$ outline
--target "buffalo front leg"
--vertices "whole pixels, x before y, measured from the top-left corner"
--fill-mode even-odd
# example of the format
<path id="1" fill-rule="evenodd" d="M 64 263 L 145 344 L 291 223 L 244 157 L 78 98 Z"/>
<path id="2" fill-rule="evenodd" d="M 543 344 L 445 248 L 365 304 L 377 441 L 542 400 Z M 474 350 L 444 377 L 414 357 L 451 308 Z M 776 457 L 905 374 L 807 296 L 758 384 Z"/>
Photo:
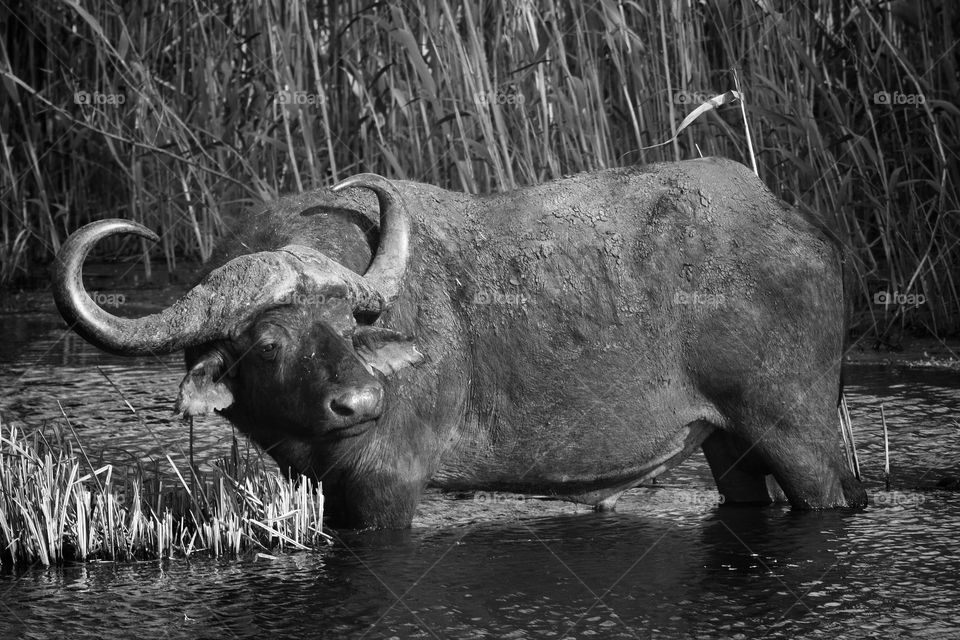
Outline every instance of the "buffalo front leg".
<path id="1" fill-rule="evenodd" d="M 752 450 L 750 445 L 735 435 L 717 429 L 702 443 L 702 450 L 709 464 L 724 505 L 748 505 L 769 504 L 778 495 L 772 495 L 768 483 L 768 471 Z"/>

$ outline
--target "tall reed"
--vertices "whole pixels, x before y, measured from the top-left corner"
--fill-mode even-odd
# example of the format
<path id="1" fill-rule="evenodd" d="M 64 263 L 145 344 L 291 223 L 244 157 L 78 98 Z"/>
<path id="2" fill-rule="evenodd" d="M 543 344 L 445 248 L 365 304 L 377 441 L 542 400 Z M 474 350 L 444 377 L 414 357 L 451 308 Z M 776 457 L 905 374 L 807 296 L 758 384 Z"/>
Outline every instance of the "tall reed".
<path id="1" fill-rule="evenodd" d="M 720 109 L 688 129 L 671 145 L 644 149 L 671 137 L 682 118 L 702 99 L 734 88 L 734 70 L 740 79 L 762 179 L 786 200 L 830 218 L 848 244 L 858 279 L 857 299 L 861 320 L 883 332 L 908 322 L 942 335 L 960 329 L 960 198 L 958 194 L 960 129 L 957 35 L 960 9 L 948 0 L 758 2 L 754 0 L 653 0 L 628 4 L 619 0 L 481 0 L 372 3 L 358 0 L 221 0 L 217 2 L 81 0 L 11 1 L 0 9 L 6 27 L 0 47 L 2 161 L 0 165 L 0 281 L 12 281 L 49 259 L 67 234 L 88 219 L 115 216 L 142 221 L 164 235 L 159 249 L 119 237 L 104 247 L 104 255 L 160 252 L 170 264 L 182 257 L 204 260 L 242 206 L 284 191 L 314 188 L 362 170 L 415 179 L 472 192 L 503 190 L 581 170 L 716 154 L 747 162 L 746 141 L 738 109 Z M 898 304 L 896 294 L 922 296 L 922 304 Z"/>

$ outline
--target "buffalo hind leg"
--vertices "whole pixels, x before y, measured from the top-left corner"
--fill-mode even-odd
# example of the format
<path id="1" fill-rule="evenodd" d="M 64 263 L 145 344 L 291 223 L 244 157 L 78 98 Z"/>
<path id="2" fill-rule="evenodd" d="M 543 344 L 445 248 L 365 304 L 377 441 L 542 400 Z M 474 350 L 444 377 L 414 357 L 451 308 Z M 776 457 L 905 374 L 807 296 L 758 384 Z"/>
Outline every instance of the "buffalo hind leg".
<path id="1" fill-rule="evenodd" d="M 709 464 L 724 505 L 749 505 L 768 504 L 783 495 L 766 468 L 751 449 L 748 443 L 734 435 L 717 429 L 700 445 Z M 768 485 L 772 482 L 774 487 Z"/>
<path id="2" fill-rule="evenodd" d="M 815 394 L 811 392 L 806 397 L 803 393 L 775 395 L 771 397 L 799 398 L 792 406 L 784 403 L 764 412 L 755 412 L 750 420 L 741 420 L 738 425 L 738 434 L 742 434 L 742 441 L 751 443 L 751 452 L 776 479 L 794 509 L 819 509 L 849 506 L 860 507 L 866 505 L 866 495 L 858 480 L 854 477 L 844 457 L 835 410 L 826 401 L 820 400 L 826 393 Z M 811 396 L 817 397 L 818 402 L 811 401 Z"/>

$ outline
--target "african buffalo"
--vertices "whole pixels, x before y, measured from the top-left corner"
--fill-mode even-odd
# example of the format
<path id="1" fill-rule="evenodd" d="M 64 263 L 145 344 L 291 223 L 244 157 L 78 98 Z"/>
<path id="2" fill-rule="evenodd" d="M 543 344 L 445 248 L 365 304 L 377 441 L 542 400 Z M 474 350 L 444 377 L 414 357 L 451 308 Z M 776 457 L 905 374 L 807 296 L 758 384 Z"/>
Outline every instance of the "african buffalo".
<path id="1" fill-rule="evenodd" d="M 666 471 L 702 447 L 726 504 L 770 502 L 766 477 L 771 473 L 795 509 L 863 506 L 867 497 L 843 458 L 836 413 L 845 325 L 841 254 L 820 223 L 778 200 L 751 172 L 731 160 L 701 159 L 582 174 L 506 193 L 478 196 L 362 173 L 327 189 L 289 196 L 249 214 L 219 250 L 206 276 L 169 309 L 130 320 L 109 314 L 91 301 L 80 280 L 83 261 L 98 239 L 124 232 L 155 240 L 157 236 L 140 224 L 110 219 L 85 226 L 68 239 L 56 261 L 54 293 L 59 310 L 75 330 L 101 349 L 128 355 L 185 351 L 187 368 L 176 407 L 187 417 L 218 410 L 284 467 L 322 479 L 333 526 L 407 528 L 424 487 L 541 493 L 610 509 L 623 491 Z"/>

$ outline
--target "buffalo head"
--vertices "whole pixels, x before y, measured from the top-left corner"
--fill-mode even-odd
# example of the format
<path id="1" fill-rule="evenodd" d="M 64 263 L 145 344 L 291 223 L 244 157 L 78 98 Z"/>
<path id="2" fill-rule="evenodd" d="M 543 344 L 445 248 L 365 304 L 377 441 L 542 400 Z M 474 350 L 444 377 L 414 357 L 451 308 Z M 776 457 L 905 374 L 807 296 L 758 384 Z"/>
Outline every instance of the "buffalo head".
<path id="1" fill-rule="evenodd" d="M 405 205 L 393 184 L 378 176 L 364 173 L 333 186 L 335 192 L 351 187 L 370 188 L 380 203 L 380 241 L 366 274 L 358 274 L 311 247 L 293 244 L 274 250 L 237 256 L 213 271 L 169 308 L 142 318 L 119 318 L 98 307 L 82 286 L 81 266 L 94 244 L 108 236 L 127 232 L 156 241 L 158 237 L 142 225 L 117 219 L 90 223 L 70 237 L 57 257 L 54 292 L 57 307 L 75 330 L 99 348 L 122 355 L 165 354 L 184 349 L 188 371 L 181 384 L 176 410 L 187 417 L 220 411 L 272 455 L 283 468 L 321 478 L 351 452 L 351 442 L 375 424 L 385 408 L 385 376 L 422 358 L 407 335 L 370 324 L 398 298 L 407 266 L 409 247 L 409 221 Z"/>

